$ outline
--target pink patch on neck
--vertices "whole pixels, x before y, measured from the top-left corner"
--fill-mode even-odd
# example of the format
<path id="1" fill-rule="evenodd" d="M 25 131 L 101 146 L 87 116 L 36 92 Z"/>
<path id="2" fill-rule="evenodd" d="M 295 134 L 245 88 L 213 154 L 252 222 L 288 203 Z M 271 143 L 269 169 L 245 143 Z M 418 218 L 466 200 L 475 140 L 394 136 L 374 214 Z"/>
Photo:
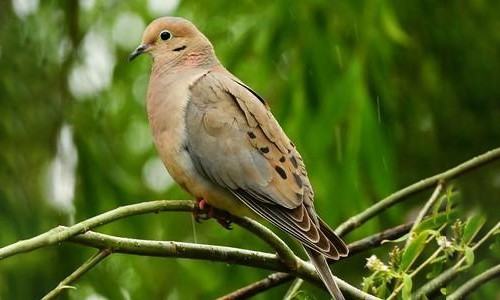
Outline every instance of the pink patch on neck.
<path id="1" fill-rule="evenodd" d="M 200 52 L 195 52 L 187 55 L 187 57 L 185 61 L 185 65 L 188 66 L 197 66 L 202 65 L 208 61 L 206 53 Z"/>

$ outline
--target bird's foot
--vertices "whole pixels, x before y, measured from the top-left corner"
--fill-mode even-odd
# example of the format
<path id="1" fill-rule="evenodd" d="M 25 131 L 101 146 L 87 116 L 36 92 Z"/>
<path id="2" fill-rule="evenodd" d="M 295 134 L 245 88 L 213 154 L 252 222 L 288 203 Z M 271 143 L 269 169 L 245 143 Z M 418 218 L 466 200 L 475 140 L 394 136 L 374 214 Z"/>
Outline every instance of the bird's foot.
<path id="1" fill-rule="evenodd" d="M 193 212 L 196 221 L 199 223 L 203 220 L 207 220 L 213 217 L 214 213 L 214 208 L 209 205 L 203 198 L 198 198 L 197 201 L 197 206 Z"/>
<path id="2" fill-rule="evenodd" d="M 221 224 L 225 228 L 229 230 L 232 229 L 231 225 L 231 221 L 228 215 L 225 211 L 218 210 L 210 205 L 202 198 L 197 198 L 197 204 L 198 204 L 193 213 L 195 219 L 199 224 L 203 220 L 208 220 L 214 217 L 220 225 Z"/>
<path id="3" fill-rule="evenodd" d="M 216 217 L 217 222 L 223 227 L 228 230 L 232 230 L 231 223 L 232 223 L 227 212 L 223 211 L 222 212 L 220 215 Z"/>

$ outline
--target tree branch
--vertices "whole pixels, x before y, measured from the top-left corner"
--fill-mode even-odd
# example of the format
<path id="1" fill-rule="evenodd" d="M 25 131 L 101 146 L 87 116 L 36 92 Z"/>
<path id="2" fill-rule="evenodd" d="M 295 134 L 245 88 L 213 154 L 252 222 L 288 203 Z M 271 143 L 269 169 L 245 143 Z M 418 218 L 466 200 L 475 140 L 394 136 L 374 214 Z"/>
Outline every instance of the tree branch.
<path id="1" fill-rule="evenodd" d="M 414 221 L 414 223 L 410 231 L 410 234 L 414 232 L 425 216 L 436 202 L 439 198 L 439 196 L 441 193 L 444 187 L 444 182 L 440 181 L 437 185 L 433 193 L 429 199 L 425 204 L 423 208 L 419 211 L 419 213 L 417 217 Z M 408 246 L 410 242 L 409 238 L 406 243 L 406 246 Z"/>
<path id="2" fill-rule="evenodd" d="M 274 254 L 231 247 L 189 243 L 173 241 L 158 241 L 137 239 L 118 237 L 90 231 L 83 234 L 75 236 L 66 241 L 99 249 L 109 249 L 114 253 L 130 254 L 144 256 L 186 258 L 221 262 L 261 268 L 277 271 L 288 271 L 287 266 Z M 300 267 L 302 271 L 306 268 L 307 263 L 297 258 Z M 315 278 L 307 277 L 308 281 Z"/>
<path id="3" fill-rule="evenodd" d="M 381 245 L 383 241 L 388 240 L 393 240 L 398 238 L 408 233 L 414 222 L 403 224 L 383 231 L 364 238 L 349 244 L 348 247 L 350 252 L 349 257 L 356 254 L 363 252 L 370 249 L 375 248 Z"/>
<path id="4" fill-rule="evenodd" d="M 244 218 L 230 215 L 229 217 L 231 221 L 246 229 L 254 234 L 260 238 L 264 241 L 274 249 L 285 264 L 292 270 L 296 270 L 299 263 L 297 260 L 297 257 L 284 241 L 279 238 L 275 233 L 266 227 L 262 225 L 256 221 L 249 218 Z M 226 212 L 218 211 L 216 209 L 216 213 L 223 214 Z"/>
<path id="5" fill-rule="evenodd" d="M 228 217 L 234 222 L 252 232 L 272 247 L 279 255 L 236 248 L 175 242 L 148 241 L 115 237 L 88 231 L 89 230 L 129 216 L 166 211 L 179 211 L 190 212 L 195 209 L 194 202 L 189 200 L 159 200 L 140 203 L 121 207 L 88 219 L 69 227 L 60 226 L 30 239 L 22 240 L 10 245 L 0 248 L 0 260 L 21 253 L 32 251 L 42 247 L 58 244 L 64 241 L 69 241 L 103 249 L 108 249 L 117 252 L 142 255 L 180 257 L 221 261 L 262 268 L 277 271 L 291 273 L 287 274 L 282 273 L 270 275 L 266 284 L 260 284 L 261 287 L 279 284 L 296 276 L 315 283 L 322 286 L 315 269 L 309 264 L 298 258 L 288 246 L 276 235 L 270 230 L 255 221 L 246 218 Z M 500 147 L 474 158 L 452 169 L 409 186 L 393 194 L 346 221 L 337 228 L 336 232 L 342 236 L 356 228 L 406 197 L 427 189 L 436 184 L 452 179 L 492 161 L 500 158 Z M 411 226 L 407 224 L 386 231 L 364 239 L 350 245 L 351 254 L 378 246 L 383 239 L 389 239 L 393 236 L 399 236 L 407 232 Z M 103 254 L 93 257 L 62 282 L 55 290 L 63 290 L 66 282 L 72 282 L 87 271 L 100 260 L 105 257 L 104 252 L 99 252 Z M 337 278 L 340 287 L 346 292 L 357 298 L 372 299 L 376 298 L 357 289 Z M 492 233 L 490 232 L 472 248 L 476 248 Z M 259 282 L 253 285 L 259 286 Z"/>
<path id="6" fill-rule="evenodd" d="M 70 288 L 72 283 L 75 282 L 96 265 L 108 256 L 112 252 L 107 249 L 103 249 L 98 252 L 62 281 L 60 282 L 58 286 L 42 298 L 42 300 L 46 300 L 55 299 L 61 294 L 63 290 Z"/>
<path id="7" fill-rule="evenodd" d="M 290 281 L 296 277 L 291 274 L 287 273 L 273 273 L 265 278 L 230 293 L 219 298 L 224 300 L 233 299 L 245 299 L 263 291 L 270 289 Z M 350 253 L 348 258 L 354 255 L 376 247 L 380 246 L 384 240 L 391 240 L 399 238 L 408 232 L 412 226 L 412 222 L 404 224 L 388 229 L 384 231 L 364 238 L 355 242 L 349 244 L 348 246 Z M 328 261 L 332 263 L 336 261 Z"/>
<path id="8" fill-rule="evenodd" d="M 283 272 L 290 272 L 295 276 L 316 284 L 319 286 L 324 286 L 312 265 L 295 256 L 295 260 L 297 263 L 296 270 L 291 270 L 288 265 L 283 262 L 281 258 L 277 255 L 256 251 L 223 246 L 218 246 L 168 241 L 155 241 L 117 237 L 95 232 L 89 231 L 84 234 L 78 235 L 69 239 L 67 241 L 100 249 L 108 249 L 113 252 L 119 253 L 160 257 L 166 257 L 187 258 L 214 261 L 242 265 Z M 342 290 L 359 299 L 379 299 L 360 290 L 340 279 L 336 277 L 336 281 Z"/>
<path id="9" fill-rule="evenodd" d="M 19 241 L 13 244 L 0 248 L 0 260 L 4 259 L 13 255 L 32 251 L 39 248 L 57 244 L 79 234 L 84 233 L 89 230 L 126 217 L 149 213 L 157 213 L 163 211 L 192 211 L 194 208 L 194 202 L 189 200 L 157 200 L 120 207 L 88 219 L 78 223 L 69 227 L 57 227 L 35 237 L 28 239 Z"/>
<path id="10" fill-rule="evenodd" d="M 283 273 L 279 272 L 280 273 L 273 273 L 269 275 L 265 278 L 249 285 L 232 292 L 231 293 L 218 298 L 218 300 L 227 300 L 246 299 L 251 297 L 259 293 L 284 283 L 294 278 L 287 273 Z"/>
<path id="11" fill-rule="evenodd" d="M 44 247 L 57 244 L 67 240 L 84 244 L 101 249 L 109 249 L 114 252 L 153 256 L 159 256 L 182 257 L 200 259 L 208 259 L 230 263 L 238 262 L 243 265 L 253 266 L 270 270 L 291 272 L 296 276 L 315 283 L 322 286 L 314 268 L 293 254 L 289 247 L 271 231 L 255 221 L 245 218 L 230 216 L 231 220 L 252 232 L 265 241 L 282 256 L 274 255 L 266 253 L 234 248 L 173 242 L 148 241 L 107 236 L 89 230 L 129 216 L 147 213 L 157 213 L 161 211 L 194 211 L 194 201 L 170 200 L 158 200 L 120 207 L 81 222 L 69 227 L 59 226 L 35 237 L 0 248 L 0 260 L 14 255 L 31 251 Z M 359 298 L 376 299 L 339 279 L 338 285 L 343 289 Z M 211 247 L 209 252 L 204 246 Z"/>
<path id="12" fill-rule="evenodd" d="M 339 226 L 335 231 L 340 236 L 342 236 L 353 230 L 390 207 L 400 202 L 407 197 L 428 189 L 434 186 L 440 182 L 445 182 L 471 171 L 500 158 L 500 148 L 496 148 L 469 160 L 455 167 L 444 172 L 425 179 L 411 185 L 398 191 L 378 202 L 361 213 L 350 218 Z"/>
<path id="13" fill-rule="evenodd" d="M 490 280 L 500 276 L 500 264 L 499 264 L 474 277 L 466 282 L 455 291 L 446 298 L 452 300 L 464 299 L 465 297 L 476 289 Z"/>

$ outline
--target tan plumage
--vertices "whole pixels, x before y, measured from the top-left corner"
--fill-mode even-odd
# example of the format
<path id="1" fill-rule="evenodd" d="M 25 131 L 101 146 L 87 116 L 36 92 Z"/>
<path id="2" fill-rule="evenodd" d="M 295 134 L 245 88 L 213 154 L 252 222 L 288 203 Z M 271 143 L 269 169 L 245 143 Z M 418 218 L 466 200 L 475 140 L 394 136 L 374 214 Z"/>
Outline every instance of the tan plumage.
<path id="1" fill-rule="evenodd" d="M 348 248 L 317 215 L 313 205 L 313 191 L 302 158 L 293 144 L 285 134 L 261 97 L 224 68 L 216 58 L 212 45 L 204 35 L 190 22 L 181 18 L 165 17 L 156 20 L 149 25 L 143 36 L 142 43 L 131 56 L 131 60 L 143 52 L 149 52 L 154 60 L 147 98 L 148 114 L 158 152 L 172 177 L 184 188 L 195 197 L 202 198 L 211 205 L 237 215 L 247 214 L 248 208 L 295 238 L 302 243 L 331 294 L 337 299 L 343 298 L 326 263 L 325 257 L 337 259 L 348 254 Z"/>

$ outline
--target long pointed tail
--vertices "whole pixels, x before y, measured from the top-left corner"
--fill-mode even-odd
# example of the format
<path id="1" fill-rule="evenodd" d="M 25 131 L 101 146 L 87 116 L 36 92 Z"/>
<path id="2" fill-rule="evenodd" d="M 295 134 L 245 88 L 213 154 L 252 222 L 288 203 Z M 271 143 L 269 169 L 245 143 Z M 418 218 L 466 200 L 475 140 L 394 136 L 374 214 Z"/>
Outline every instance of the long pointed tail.
<path id="1" fill-rule="evenodd" d="M 325 285 L 327 289 L 331 295 L 335 300 L 346 300 L 337 285 L 325 257 L 321 254 L 309 249 L 310 248 L 304 247 L 305 251 L 318 272 L 321 279 Z"/>

